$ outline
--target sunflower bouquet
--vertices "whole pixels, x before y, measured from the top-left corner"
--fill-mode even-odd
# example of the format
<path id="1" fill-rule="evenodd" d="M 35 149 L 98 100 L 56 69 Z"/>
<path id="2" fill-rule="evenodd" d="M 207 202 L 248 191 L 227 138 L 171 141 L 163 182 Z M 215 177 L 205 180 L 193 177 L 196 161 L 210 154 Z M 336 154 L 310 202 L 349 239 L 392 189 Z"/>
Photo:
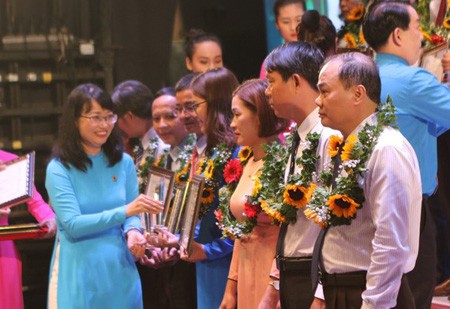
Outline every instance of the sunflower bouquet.
<path id="1" fill-rule="evenodd" d="M 341 137 L 335 136 L 331 137 L 328 144 L 328 152 L 332 159 L 332 164 L 323 170 L 319 176 L 319 185 L 312 194 L 311 199 L 307 204 L 304 212 L 306 217 L 323 227 L 343 225 L 350 225 L 352 219 L 356 218 L 357 212 L 363 205 L 365 199 L 363 190 L 359 184 L 359 180 L 367 170 L 366 163 L 369 158 L 381 132 L 385 126 L 394 126 L 396 122 L 395 109 L 391 102 L 390 96 L 386 103 L 379 104 L 377 116 L 377 125 L 366 124 L 362 130 L 358 133 L 358 136 L 350 135 L 343 146 L 343 150 L 340 155 L 341 163 L 338 167 L 343 169 L 345 173 L 338 176 L 335 180 L 335 184 L 333 186 L 333 166 L 337 165 L 338 155 L 339 155 L 338 148 L 342 145 L 343 141 Z"/>

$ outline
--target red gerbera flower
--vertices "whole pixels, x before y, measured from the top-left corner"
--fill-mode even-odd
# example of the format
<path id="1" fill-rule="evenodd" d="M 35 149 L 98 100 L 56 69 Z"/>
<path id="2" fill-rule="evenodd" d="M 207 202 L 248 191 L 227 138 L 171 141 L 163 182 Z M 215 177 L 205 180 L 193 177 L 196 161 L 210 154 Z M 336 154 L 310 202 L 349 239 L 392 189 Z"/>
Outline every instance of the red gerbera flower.
<path id="1" fill-rule="evenodd" d="M 240 163 L 240 159 L 231 159 L 227 164 L 224 169 L 224 178 L 227 184 L 229 184 L 233 182 L 238 182 L 243 173 L 243 169 Z"/>
<path id="2" fill-rule="evenodd" d="M 431 42 L 435 45 L 439 45 L 445 43 L 445 38 L 436 34 L 433 34 L 431 37 Z"/>
<path id="3" fill-rule="evenodd" d="M 252 219 L 256 218 L 257 214 L 261 211 L 261 207 L 259 203 L 254 204 L 252 203 L 245 203 L 244 208 L 244 212 L 246 216 L 250 219 Z"/>
<path id="4" fill-rule="evenodd" d="M 223 221 L 223 217 L 222 213 L 220 209 L 216 210 L 214 212 L 216 218 L 219 223 L 221 223 Z"/>

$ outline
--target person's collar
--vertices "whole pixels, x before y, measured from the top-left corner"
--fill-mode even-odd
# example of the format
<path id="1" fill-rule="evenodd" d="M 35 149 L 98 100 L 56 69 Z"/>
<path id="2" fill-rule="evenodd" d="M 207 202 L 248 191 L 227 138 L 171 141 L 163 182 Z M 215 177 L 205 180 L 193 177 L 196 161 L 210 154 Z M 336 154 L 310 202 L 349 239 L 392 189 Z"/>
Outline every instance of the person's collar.
<path id="1" fill-rule="evenodd" d="M 204 135 L 199 139 L 197 140 L 196 145 L 197 151 L 199 155 L 203 154 L 206 148 L 207 144 L 207 139 L 206 135 Z"/>
<path id="2" fill-rule="evenodd" d="M 317 106 L 305 119 L 298 127 L 298 133 L 301 139 L 305 140 L 308 133 L 310 133 L 320 120 L 319 113 L 319 109 Z"/>
<path id="3" fill-rule="evenodd" d="M 390 62 L 398 62 L 402 63 L 406 65 L 409 65 L 407 61 L 403 58 L 399 56 L 393 54 L 387 53 L 377 53 L 375 58 L 377 63 Z"/>
<path id="4" fill-rule="evenodd" d="M 158 137 L 156 132 L 153 127 L 149 129 L 141 139 L 141 142 L 144 148 L 146 148 L 146 146 L 150 144 L 151 140 Z"/>
<path id="5" fill-rule="evenodd" d="M 176 146 L 171 148 L 169 152 L 172 158 L 172 159 L 176 159 L 181 151 L 183 150 L 186 145 L 187 142 L 189 137 L 189 135 L 188 133 L 184 139 Z"/>
<path id="6" fill-rule="evenodd" d="M 374 112 L 363 120 L 349 135 L 349 136 L 352 135 L 358 136 L 356 135 L 363 129 L 366 124 L 372 125 L 376 125 L 377 123 L 377 114 L 378 113 Z M 348 139 L 348 136 L 347 137 Z"/>

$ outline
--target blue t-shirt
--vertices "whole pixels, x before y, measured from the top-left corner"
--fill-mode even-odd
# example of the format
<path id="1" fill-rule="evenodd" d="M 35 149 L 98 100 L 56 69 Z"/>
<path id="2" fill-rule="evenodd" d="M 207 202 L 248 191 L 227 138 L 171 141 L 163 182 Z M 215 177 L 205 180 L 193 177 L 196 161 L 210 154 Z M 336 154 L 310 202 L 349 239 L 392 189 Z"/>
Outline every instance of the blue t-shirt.
<path id="1" fill-rule="evenodd" d="M 437 137 L 450 127 L 450 88 L 446 85 L 439 82 L 434 75 L 422 68 L 410 66 L 403 58 L 390 54 L 379 53 L 376 57 L 376 61 L 379 67 L 382 87 L 381 92 L 381 100 L 385 101 L 388 95 L 392 98 L 393 103 L 397 110 L 398 124 L 401 133 L 406 137 L 413 147 L 418 158 L 421 173 L 422 187 L 422 194 L 429 196 L 434 192 L 437 184 Z"/>

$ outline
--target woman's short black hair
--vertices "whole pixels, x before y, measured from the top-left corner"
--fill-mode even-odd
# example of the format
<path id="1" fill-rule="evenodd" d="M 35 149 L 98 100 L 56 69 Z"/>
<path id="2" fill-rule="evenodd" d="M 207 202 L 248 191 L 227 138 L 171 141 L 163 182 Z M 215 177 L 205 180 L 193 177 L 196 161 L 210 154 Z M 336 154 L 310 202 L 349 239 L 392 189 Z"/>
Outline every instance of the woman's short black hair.
<path id="1" fill-rule="evenodd" d="M 108 93 L 96 85 L 88 83 L 89 84 L 82 84 L 73 89 L 68 96 L 66 104 L 64 105 L 63 112 L 60 122 L 59 137 L 56 145 L 53 150 L 53 157 L 58 159 L 65 167 L 70 168 L 69 164 L 82 171 L 86 171 L 92 163 L 87 154 L 85 153 L 77 123 L 83 112 L 89 112 L 92 108 L 93 101 L 97 102 L 103 109 L 113 111 L 114 107 L 111 98 Z M 115 127 L 102 148 L 109 161 L 109 165 L 113 166 L 122 159 L 123 151 L 123 144 L 119 133 Z"/>

